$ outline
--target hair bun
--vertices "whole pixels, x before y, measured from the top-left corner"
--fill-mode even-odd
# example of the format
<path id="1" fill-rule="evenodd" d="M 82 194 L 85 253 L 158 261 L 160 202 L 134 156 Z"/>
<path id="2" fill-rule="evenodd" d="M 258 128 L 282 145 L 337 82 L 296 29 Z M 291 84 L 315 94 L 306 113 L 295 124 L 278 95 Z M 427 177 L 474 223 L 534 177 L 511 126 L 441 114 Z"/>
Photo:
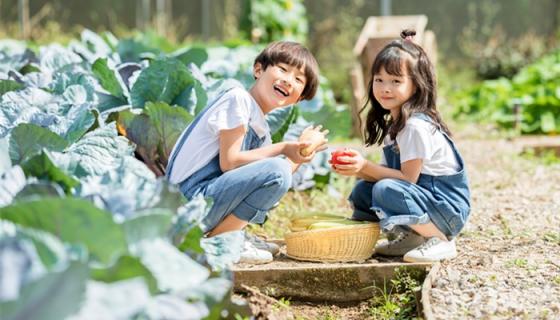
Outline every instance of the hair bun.
<path id="1" fill-rule="evenodd" d="M 405 40 L 412 40 L 415 35 L 416 35 L 416 31 L 412 29 L 404 29 L 400 34 L 401 38 Z"/>

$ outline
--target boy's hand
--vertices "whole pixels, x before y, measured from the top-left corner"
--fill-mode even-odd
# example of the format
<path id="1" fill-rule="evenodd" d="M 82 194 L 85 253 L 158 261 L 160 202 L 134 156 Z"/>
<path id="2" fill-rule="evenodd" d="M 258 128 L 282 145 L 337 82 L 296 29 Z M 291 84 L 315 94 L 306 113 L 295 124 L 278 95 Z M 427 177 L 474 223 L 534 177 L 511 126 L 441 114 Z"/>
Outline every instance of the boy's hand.
<path id="1" fill-rule="evenodd" d="M 328 161 L 331 165 L 331 169 L 335 172 L 342 175 L 351 176 L 357 175 L 366 165 L 367 161 L 358 151 L 351 149 L 345 149 L 343 154 L 336 157 L 337 162 L 333 162 L 332 159 Z"/>
<path id="2" fill-rule="evenodd" d="M 325 136 L 329 133 L 329 130 L 325 130 L 321 131 L 322 127 L 321 125 L 316 127 L 310 126 L 304 129 L 298 140 L 301 142 L 307 142 L 311 143 L 308 146 L 304 147 L 299 152 L 305 157 L 309 156 L 319 151 L 325 150 L 327 148 L 326 144 L 328 141 Z"/>
<path id="3" fill-rule="evenodd" d="M 283 154 L 287 157 L 293 162 L 297 164 L 305 163 L 311 161 L 316 153 L 314 152 L 306 156 L 302 155 L 300 151 L 304 148 L 310 147 L 311 143 L 307 141 L 286 141 L 284 147 Z"/>

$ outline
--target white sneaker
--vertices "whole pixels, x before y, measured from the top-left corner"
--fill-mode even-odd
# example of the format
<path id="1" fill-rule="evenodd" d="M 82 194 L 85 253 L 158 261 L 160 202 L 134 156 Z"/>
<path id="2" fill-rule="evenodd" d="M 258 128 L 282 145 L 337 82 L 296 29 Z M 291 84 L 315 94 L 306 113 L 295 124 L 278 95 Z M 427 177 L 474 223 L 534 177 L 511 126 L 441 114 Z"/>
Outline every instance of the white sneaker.
<path id="1" fill-rule="evenodd" d="M 447 241 L 442 240 L 436 237 L 433 237 L 428 239 L 425 243 L 414 249 L 410 251 L 404 255 L 403 260 L 407 262 L 434 262 L 446 259 L 451 259 L 456 257 L 457 255 L 455 240 Z"/>
<path id="2" fill-rule="evenodd" d="M 256 248 L 252 243 L 248 241 L 244 241 L 243 247 L 241 252 L 240 257 L 239 263 L 260 264 L 268 263 L 273 261 L 273 257 L 271 253 L 267 251 Z"/>
<path id="3" fill-rule="evenodd" d="M 413 249 L 424 243 L 426 240 L 425 238 L 412 231 L 405 231 L 398 234 L 396 238 L 390 241 L 382 242 L 376 246 L 374 253 L 387 256 L 401 256 Z"/>
<path id="4" fill-rule="evenodd" d="M 247 232 L 245 232 L 245 240 L 251 242 L 256 248 L 270 252 L 273 256 L 279 252 L 280 248 L 277 244 L 271 242 L 267 242 L 263 240 L 255 235 L 250 234 Z"/>

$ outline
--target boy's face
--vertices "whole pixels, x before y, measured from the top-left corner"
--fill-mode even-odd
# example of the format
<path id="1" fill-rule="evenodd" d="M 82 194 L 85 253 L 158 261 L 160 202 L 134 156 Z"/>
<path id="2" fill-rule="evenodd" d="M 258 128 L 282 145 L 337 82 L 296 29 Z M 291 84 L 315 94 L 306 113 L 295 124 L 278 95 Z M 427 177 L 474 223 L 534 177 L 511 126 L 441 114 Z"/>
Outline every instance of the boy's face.
<path id="1" fill-rule="evenodd" d="M 256 79 L 255 85 L 251 88 L 250 92 L 262 108 L 264 113 L 267 113 L 278 107 L 282 107 L 291 105 L 299 101 L 306 84 L 306 80 L 304 71 L 304 67 L 298 68 L 285 63 L 280 63 L 269 66 L 264 70 L 259 62 L 254 67 L 254 75 Z"/>

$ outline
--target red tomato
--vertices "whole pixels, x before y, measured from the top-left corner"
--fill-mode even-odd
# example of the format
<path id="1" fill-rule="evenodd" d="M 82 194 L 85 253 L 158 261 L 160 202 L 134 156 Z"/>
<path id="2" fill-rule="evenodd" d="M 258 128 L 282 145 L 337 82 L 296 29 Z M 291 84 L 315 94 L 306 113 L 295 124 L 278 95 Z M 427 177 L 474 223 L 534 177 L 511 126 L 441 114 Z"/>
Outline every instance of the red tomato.
<path id="1" fill-rule="evenodd" d="M 331 153 L 331 164 L 335 165 L 338 164 L 348 164 L 348 162 L 340 161 L 338 158 L 342 156 L 350 156 L 354 155 L 350 152 L 343 149 L 338 149 L 340 150 L 335 150 L 335 151 Z"/>

